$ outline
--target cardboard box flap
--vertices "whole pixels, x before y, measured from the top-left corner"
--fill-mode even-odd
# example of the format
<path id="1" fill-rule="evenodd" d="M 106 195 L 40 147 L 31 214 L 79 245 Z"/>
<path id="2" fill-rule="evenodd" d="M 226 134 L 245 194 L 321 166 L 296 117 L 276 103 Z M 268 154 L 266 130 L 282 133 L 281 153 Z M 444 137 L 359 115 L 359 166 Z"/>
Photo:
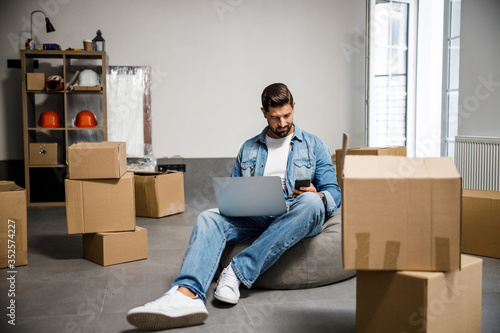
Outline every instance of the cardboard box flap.
<path id="1" fill-rule="evenodd" d="M 136 225 L 135 230 L 131 231 L 115 232 L 99 232 L 98 234 L 103 237 L 110 236 L 122 235 L 126 235 L 126 233 L 137 232 L 144 230 L 145 230 L 145 228 L 137 226 Z"/>
<path id="2" fill-rule="evenodd" d="M 0 181 L 0 192 L 17 191 L 24 191 L 24 189 L 17 185 L 12 181 Z"/>
<path id="3" fill-rule="evenodd" d="M 345 159 L 348 141 L 348 135 L 345 133 L 343 133 L 343 140 L 342 151 L 342 155 L 340 163 L 340 170 L 336 171 L 341 175 L 342 178 L 343 176 L 343 172 L 345 164 Z"/>
<path id="4" fill-rule="evenodd" d="M 182 172 L 183 171 L 173 170 L 167 170 L 165 171 L 158 171 L 152 172 L 154 171 L 149 172 L 141 171 L 134 171 L 134 174 L 138 176 L 149 176 L 149 177 L 153 176 L 157 176 L 167 174 Z"/>
<path id="5" fill-rule="evenodd" d="M 135 189 L 136 207 L 136 211 L 142 212 L 145 210 L 147 211 L 147 215 L 151 216 L 155 216 L 158 212 L 159 209 L 158 204 L 158 187 L 156 174 L 154 175 L 150 175 L 146 177 L 142 177 L 140 176 L 135 178 Z"/>
<path id="6" fill-rule="evenodd" d="M 91 150 L 98 149 L 106 149 L 113 148 L 120 149 L 118 148 L 125 145 L 125 143 L 123 142 L 107 141 L 104 141 L 100 142 L 79 142 L 72 145 L 71 145 L 69 149 L 93 149 Z"/>
<path id="7" fill-rule="evenodd" d="M 474 198 L 480 198 L 487 199 L 500 200 L 500 191 L 477 190 L 474 189 L 463 189 L 463 196 Z"/>
<path id="8" fill-rule="evenodd" d="M 406 146 L 388 146 L 386 147 L 358 147 L 350 148 L 347 154 L 366 155 L 377 155 L 382 156 L 386 155 L 403 156 L 407 156 Z"/>
<path id="9" fill-rule="evenodd" d="M 138 176 L 147 177 L 145 176 L 153 177 L 159 175 L 164 173 L 162 172 L 156 172 L 150 171 L 152 172 L 138 171 L 133 171 L 134 173 L 134 175 Z"/>
<path id="10" fill-rule="evenodd" d="M 430 158 L 420 159 L 425 162 L 425 166 L 429 175 L 429 178 L 461 178 L 459 173 L 451 158 L 449 157 L 441 157 L 439 158 Z"/>
<path id="11" fill-rule="evenodd" d="M 355 178 L 372 179 L 389 178 L 393 179 L 410 178 L 450 178 L 454 179 L 461 178 L 452 160 L 448 157 L 432 158 L 408 158 L 400 156 L 375 156 L 353 155 L 347 155 L 345 158 L 345 166 L 343 172 L 344 178 Z"/>

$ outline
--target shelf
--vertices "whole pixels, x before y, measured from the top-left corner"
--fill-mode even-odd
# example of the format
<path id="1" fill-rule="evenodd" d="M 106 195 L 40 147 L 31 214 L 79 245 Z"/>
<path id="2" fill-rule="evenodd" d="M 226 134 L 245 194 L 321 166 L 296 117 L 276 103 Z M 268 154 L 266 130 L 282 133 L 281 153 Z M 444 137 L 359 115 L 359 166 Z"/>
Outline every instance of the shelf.
<path id="1" fill-rule="evenodd" d="M 26 57 L 33 58 L 61 58 L 65 56 L 69 58 L 82 59 L 100 59 L 106 56 L 106 52 L 96 51 L 74 51 L 52 50 L 21 50 L 21 54 L 25 54 Z"/>
<path id="2" fill-rule="evenodd" d="M 104 94 L 102 90 L 70 90 L 50 91 L 42 90 L 37 91 L 33 90 L 27 90 L 26 92 L 30 94 L 48 94 L 46 95 L 55 94 L 65 94 L 63 93 L 72 94 Z"/>
<path id="3" fill-rule="evenodd" d="M 47 128 L 38 127 L 34 128 L 27 128 L 28 131 L 62 131 L 67 130 L 63 127 L 53 128 Z"/>
<path id="4" fill-rule="evenodd" d="M 57 128 L 41 128 L 36 127 L 38 128 L 27 128 L 28 131 L 73 131 L 82 131 L 99 130 L 103 131 L 106 129 L 102 127 L 87 128 L 83 128 L 71 127 L 65 128 L 61 127 Z"/>
<path id="5" fill-rule="evenodd" d="M 67 166 L 63 164 L 59 164 L 55 165 L 29 165 L 29 168 L 66 168 Z"/>
<path id="6" fill-rule="evenodd" d="M 64 181 L 67 177 L 66 150 L 71 144 L 78 142 L 98 142 L 107 140 L 107 117 L 106 92 L 107 56 L 105 52 L 89 51 L 36 50 L 21 50 L 21 73 L 23 116 L 24 154 L 25 184 L 28 197 L 28 206 L 65 206 L 65 190 Z M 77 91 L 68 89 L 67 83 L 74 75 L 76 70 L 93 69 L 98 74 L 101 84 L 100 90 L 85 90 Z M 44 73 L 46 78 L 52 75 L 60 75 L 64 81 L 64 90 L 51 91 L 45 90 L 27 90 L 28 73 Z M 30 146 L 34 143 L 57 144 L 57 158 L 39 161 L 42 163 L 55 162 L 59 164 L 42 164 L 30 165 Z M 74 127 L 74 121 L 81 110 L 89 110 L 93 112 L 98 122 L 97 127 L 91 128 L 82 128 Z M 48 110 L 56 111 L 63 125 L 56 128 L 44 128 L 37 125 L 42 113 Z M 36 60 L 38 64 L 38 68 L 33 67 Z"/>
<path id="7" fill-rule="evenodd" d="M 52 207 L 65 206 L 65 202 L 63 201 L 61 202 L 30 202 L 26 205 L 29 207 Z"/>
<path id="8" fill-rule="evenodd" d="M 102 90 L 96 91 L 78 91 L 72 90 L 74 91 L 66 91 L 67 94 L 103 94 L 103 92 Z"/>
<path id="9" fill-rule="evenodd" d="M 98 130 L 103 130 L 105 129 L 101 127 L 87 128 L 82 128 L 72 127 L 68 127 L 67 130 L 70 131 L 81 131 Z"/>
<path id="10" fill-rule="evenodd" d="M 64 92 L 63 90 L 55 91 L 37 90 L 28 90 L 25 92 L 32 94 L 63 94 Z"/>

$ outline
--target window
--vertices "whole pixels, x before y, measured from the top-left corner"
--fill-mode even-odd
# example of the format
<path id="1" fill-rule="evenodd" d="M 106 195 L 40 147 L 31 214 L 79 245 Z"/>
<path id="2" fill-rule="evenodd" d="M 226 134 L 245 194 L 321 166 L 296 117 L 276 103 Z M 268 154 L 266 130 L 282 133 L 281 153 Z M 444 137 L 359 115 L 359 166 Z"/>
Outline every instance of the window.
<path id="1" fill-rule="evenodd" d="M 380 0 L 372 0 L 370 6 L 369 37 L 370 35 L 369 58 L 368 121 L 368 146 L 383 146 L 400 145 L 408 147 L 408 155 L 412 157 L 415 138 L 415 89 L 416 37 L 416 0 L 402 0 L 398 1 Z"/>
<path id="2" fill-rule="evenodd" d="M 460 39 L 460 12 L 461 4 L 460 0 L 450 0 L 448 10 L 448 27 L 447 50 L 448 48 L 447 61 L 448 66 L 447 75 L 446 104 L 447 119 L 446 136 L 445 155 L 454 158 L 455 138 L 458 132 L 458 107 L 459 69 Z"/>

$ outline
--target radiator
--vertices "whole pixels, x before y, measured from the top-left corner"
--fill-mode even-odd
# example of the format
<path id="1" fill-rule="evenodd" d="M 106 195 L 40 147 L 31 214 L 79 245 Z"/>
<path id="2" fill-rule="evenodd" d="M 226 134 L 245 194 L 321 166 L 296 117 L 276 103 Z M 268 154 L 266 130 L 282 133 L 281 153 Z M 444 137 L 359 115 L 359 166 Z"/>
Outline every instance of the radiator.
<path id="1" fill-rule="evenodd" d="M 486 137 L 462 136 L 456 136 L 455 143 L 455 164 L 462 178 L 462 187 L 465 189 L 472 189 L 500 191 L 500 138 Z"/>

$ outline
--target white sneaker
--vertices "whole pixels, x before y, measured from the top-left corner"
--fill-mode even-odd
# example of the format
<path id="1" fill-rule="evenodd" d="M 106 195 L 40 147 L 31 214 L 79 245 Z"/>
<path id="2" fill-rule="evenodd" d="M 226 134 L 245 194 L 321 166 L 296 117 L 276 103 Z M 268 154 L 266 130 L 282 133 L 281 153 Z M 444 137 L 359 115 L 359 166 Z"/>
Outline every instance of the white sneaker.
<path id="1" fill-rule="evenodd" d="M 140 329 L 147 330 L 158 330 L 202 324 L 208 317 L 208 312 L 204 303 L 199 296 L 192 298 L 185 295 L 178 291 L 178 286 L 174 286 L 161 297 L 156 300 L 139 307 L 134 308 L 129 311 L 127 315 L 127 319 L 130 324 Z"/>
<path id="2" fill-rule="evenodd" d="M 234 304 L 238 302 L 240 295 L 239 287 L 241 282 L 236 275 L 232 268 L 230 263 L 221 273 L 217 282 L 217 286 L 214 294 L 215 298 L 223 302 Z"/>

